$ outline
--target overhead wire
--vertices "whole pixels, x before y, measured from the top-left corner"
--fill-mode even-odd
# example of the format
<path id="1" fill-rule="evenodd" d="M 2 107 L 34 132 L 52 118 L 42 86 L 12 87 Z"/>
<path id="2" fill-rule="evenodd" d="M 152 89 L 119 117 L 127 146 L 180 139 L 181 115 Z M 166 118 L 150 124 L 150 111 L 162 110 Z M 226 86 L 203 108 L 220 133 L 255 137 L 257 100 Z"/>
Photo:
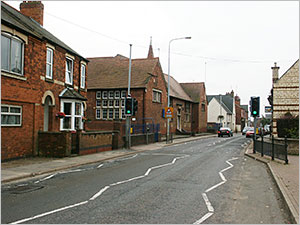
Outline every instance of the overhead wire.
<path id="1" fill-rule="evenodd" d="M 192 55 L 178 52 L 174 52 L 172 50 L 170 54 L 177 55 L 188 57 L 201 58 L 206 60 L 219 61 L 223 61 L 239 63 L 272 63 L 275 61 L 273 60 L 241 60 L 237 59 L 221 58 L 204 56 L 196 55 Z M 52 14 L 47 12 L 44 13 L 46 14 L 57 19 L 73 25 L 82 29 L 96 34 L 112 40 L 123 44 L 128 44 L 126 45 L 133 44 L 128 42 L 99 32 L 94 30 L 75 23 Z M 292 62 L 296 60 L 294 60 L 274 60 L 277 62 Z M 135 47 L 145 48 L 149 48 L 146 46 L 138 44 L 134 44 Z M 158 48 L 153 50 L 158 50 L 159 53 L 161 48 Z"/>

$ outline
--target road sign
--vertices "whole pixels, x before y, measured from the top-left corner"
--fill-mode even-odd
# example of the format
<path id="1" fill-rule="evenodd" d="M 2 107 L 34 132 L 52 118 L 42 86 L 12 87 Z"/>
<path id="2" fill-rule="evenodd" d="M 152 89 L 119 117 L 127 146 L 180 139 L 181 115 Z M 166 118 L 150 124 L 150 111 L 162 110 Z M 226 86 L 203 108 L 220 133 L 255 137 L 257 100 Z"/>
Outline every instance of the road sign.
<path id="1" fill-rule="evenodd" d="M 173 118 L 174 117 L 173 108 L 174 107 L 165 107 L 165 118 Z"/>

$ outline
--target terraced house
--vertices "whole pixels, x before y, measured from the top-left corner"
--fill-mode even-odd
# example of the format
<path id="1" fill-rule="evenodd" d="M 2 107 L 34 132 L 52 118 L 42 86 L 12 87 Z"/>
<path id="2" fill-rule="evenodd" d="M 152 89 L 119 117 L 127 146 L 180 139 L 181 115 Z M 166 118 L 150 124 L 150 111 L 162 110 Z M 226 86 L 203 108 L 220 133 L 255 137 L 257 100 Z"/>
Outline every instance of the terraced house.
<path id="1" fill-rule="evenodd" d="M 49 32 L 43 26 L 43 21 L 44 5 L 39 1 L 25 1 L 20 4 L 20 11 L 1 1 L 1 134 L 2 138 L 1 143 L 1 160 L 6 160 L 29 156 L 38 155 L 38 133 L 42 131 L 55 132 L 69 132 L 84 128 L 83 120 L 86 103 L 87 90 L 86 83 L 87 66 L 88 60 L 83 57 Z"/>

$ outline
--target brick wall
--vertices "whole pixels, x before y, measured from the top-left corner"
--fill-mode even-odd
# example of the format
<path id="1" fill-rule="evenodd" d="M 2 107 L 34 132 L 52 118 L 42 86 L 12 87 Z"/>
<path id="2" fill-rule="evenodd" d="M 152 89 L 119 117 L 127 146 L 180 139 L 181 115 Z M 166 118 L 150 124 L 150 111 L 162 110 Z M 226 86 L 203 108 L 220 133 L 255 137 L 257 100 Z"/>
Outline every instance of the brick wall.
<path id="1" fill-rule="evenodd" d="M 71 133 L 69 132 L 42 132 L 42 131 L 38 133 L 38 154 L 39 156 L 48 157 L 64 157 L 69 156 L 71 155 L 72 141 Z"/>
<path id="2" fill-rule="evenodd" d="M 100 152 L 103 151 L 112 150 L 113 142 L 113 133 L 111 132 L 89 132 L 85 133 L 81 133 L 80 135 L 79 148 L 79 154 L 82 155 Z"/>

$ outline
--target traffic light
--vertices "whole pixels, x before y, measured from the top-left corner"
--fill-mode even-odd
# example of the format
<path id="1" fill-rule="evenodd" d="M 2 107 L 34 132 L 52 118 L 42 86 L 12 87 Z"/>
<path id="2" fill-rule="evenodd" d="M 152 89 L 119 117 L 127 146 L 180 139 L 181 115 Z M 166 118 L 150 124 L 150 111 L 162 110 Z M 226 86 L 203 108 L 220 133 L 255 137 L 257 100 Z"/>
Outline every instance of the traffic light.
<path id="1" fill-rule="evenodd" d="M 259 117 L 260 101 L 260 97 L 251 97 L 251 115 L 254 117 Z"/>
<path id="2" fill-rule="evenodd" d="M 134 97 L 133 99 L 133 108 L 132 113 L 133 111 L 133 115 L 134 117 L 138 109 L 138 102 Z"/>
<path id="3" fill-rule="evenodd" d="M 125 115 L 131 116 L 132 115 L 132 111 L 133 107 L 132 108 L 133 104 L 133 101 L 132 100 L 134 99 L 130 98 L 126 98 L 125 105 Z"/>

